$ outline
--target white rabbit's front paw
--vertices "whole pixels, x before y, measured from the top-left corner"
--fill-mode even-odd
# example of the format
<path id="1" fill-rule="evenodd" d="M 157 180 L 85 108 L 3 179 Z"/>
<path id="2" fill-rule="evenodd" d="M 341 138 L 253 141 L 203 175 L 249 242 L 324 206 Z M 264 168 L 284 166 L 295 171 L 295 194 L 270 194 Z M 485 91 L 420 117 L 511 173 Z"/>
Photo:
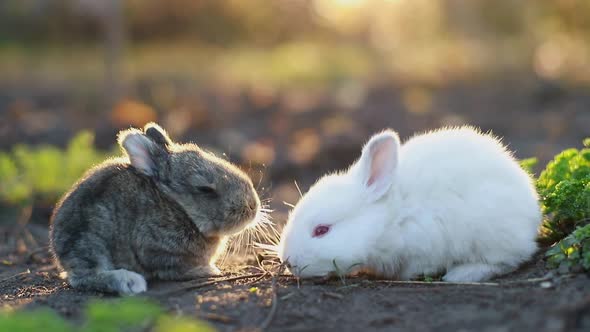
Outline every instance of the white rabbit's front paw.
<path id="1" fill-rule="evenodd" d="M 443 280 L 447 282 L 478 282 L 487 280 L 496 275 L 503 274 L 511 271 L 513 268 L 503 265 L 493 265 L 481 263 L 468 263 L 451 267 L 443 277 Z"/>

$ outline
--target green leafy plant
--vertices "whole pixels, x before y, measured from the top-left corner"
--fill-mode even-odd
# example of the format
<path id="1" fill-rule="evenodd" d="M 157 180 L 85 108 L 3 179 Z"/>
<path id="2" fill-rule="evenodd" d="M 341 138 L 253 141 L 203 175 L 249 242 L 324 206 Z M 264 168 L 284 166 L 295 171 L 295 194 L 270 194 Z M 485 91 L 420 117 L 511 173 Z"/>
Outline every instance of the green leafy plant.
<path id="1" fill-rule="evenodd" d="M 66 332 L 82 331 L 87 332 L 148 331 L 163 332 L 207 332 L 215 330 L 205 323 L 194 319 L 173 317 L 167 314 L 157 305 L 144 299 L 134 298 L 127 298 L 115 301 L 94 301 L 89 304 L 86 311 L 86 322 L 77 326 L 66 321 L 52 311 L 47 309 L 34 311 L 5 312 L 0 314 L 0 331 L 12 331 L 16 332 L 25 331 Z"/>
<path id="2" fill-rule="evenodd" d="M 581 269 L 590 270 L 590 224 L 578 227 L 574 232 L 563 239 L 547 251 L 546 255 L 548 259 L 548 265 L 553 268 L 558 268 L 565 271 L 577 270 Z"/>
<path id="3" fill-rule="evenodd" d="M 30 147 L 25 145 L 16 145 L 10 153 L 0 153 L 0 201 L 6 204 L 19 205 L 30 204 L 33 199 L 38 200 L 44 203 L 52 204 L 89 168 L 106 159 L 109 153 L 96 150 L 93 145 L 93 136 L 90 132 L 84 131 L 76 135 L 69 143 L 65 151 L 53 146 Z"/>
<path id="4" fill-rule="evenodd" d="M 538 159 L 536 158 L 528 158 L 526 159 L 520 160 L 520 164 L 521 168 L 522 168 L 530 174 L 534 174 L 533 169 L 538 163 Z"/>
<path id="5" fill-rule="evenodd" d="M 585 148 L 580 150 L 574 149 L 567 149 L 555 156 L 540 175 L 536 183 L 545 217 L 540 241 L 548 244 L 555 243 L 546 253 L 548 265 L 552 268 L 557 268 L 561 271 L 590 270 L 590 139 L 585 139 L 584 144 Z M 526 161 L 520 164 L 526 169 Z"/>
<path id="6" fill-rule="evenodd" d="M 587 147 L 581 150 L 573 149 L 568 149 L 560 153 L 551 161 L 540 175 L 537 181 L 537 188 L 541 201 L 543 212 L 546 216 L 543 226 L 542 240 L 548 243 L 552 243 L 567 236 L 578 226 L 583 226 L 588 223 L 590 216 L 590 139 L 586 139 L 583 144 Z"/>

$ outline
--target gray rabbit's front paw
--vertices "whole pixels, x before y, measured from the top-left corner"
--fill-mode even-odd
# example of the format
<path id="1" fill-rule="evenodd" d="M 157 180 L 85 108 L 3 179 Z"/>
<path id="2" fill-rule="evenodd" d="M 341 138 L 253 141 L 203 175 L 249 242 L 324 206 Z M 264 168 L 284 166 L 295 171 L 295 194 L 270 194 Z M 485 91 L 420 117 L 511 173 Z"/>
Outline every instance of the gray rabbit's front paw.
<path id="1" fill-rule="evenodd" d="M 135 295 L 147 291 L 147 283 L 144 277 L 138 273 L 123 269 L 119 269 L 117 270 L 110 270 L 93 273 L 84 272 L 79 274 L 72 274 L 67 276 L 68 280 L 73 288 L 88 289 L 112 293 L 116 293 L 120 295 Z"/>
<path id="2" fill-rule="evenodd" d="M 208 265 L 206 266 L 201 266 L 195 267 L 190 270 L 186 273 L 186 275 L 193 278 L 206 277 L 219 276 L 221 275 L 221 271 L 216 267 L 212 265 Z"/>
<path id="3" fill-rule="evenodd" d="M 114 278 L 117 282 L 117 287 L 120 294 L 125 295 L 133 295 L 141 293 L 147 291 L 147 284 L 145 279 L 140 274 L 122 269 L 111 272 Z"/>

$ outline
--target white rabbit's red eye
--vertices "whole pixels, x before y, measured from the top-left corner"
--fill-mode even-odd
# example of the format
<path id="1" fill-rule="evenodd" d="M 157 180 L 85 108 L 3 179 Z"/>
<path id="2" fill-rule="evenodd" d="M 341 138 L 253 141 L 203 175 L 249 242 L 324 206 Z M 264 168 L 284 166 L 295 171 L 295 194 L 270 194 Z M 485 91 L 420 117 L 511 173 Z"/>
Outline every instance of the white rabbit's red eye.
<path id="1" fill-rule="evenodd" d="M 320 237 L 324 235 L 329 232 L 330 228 L 330 225 L 319 225 L 317 226 L 316 226 L 313 232 L 313 237 Z"/>

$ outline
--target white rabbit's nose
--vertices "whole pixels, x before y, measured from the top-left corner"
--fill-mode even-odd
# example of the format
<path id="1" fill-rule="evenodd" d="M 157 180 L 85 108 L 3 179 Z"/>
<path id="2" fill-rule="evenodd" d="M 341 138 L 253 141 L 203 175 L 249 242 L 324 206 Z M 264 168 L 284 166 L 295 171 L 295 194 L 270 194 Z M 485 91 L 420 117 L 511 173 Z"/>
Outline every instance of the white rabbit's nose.
<path id="1" fill-rule="evenodd" d="M 284 262 L 283 260 L 283 263 L 287 269 L 293 273 L 292 270 L 293 272 L 293 266 L 289 260 L 285 260 Z"/>
<path id="2" fill-rule="evenodd" d="M 298 276 L 299 275 L 297 267 L 297 265 L 292 264 L 290 260 L 288 259 L 286 260 L 284 260 L 283 263 L 286 267 L 294 276 Z"/>

